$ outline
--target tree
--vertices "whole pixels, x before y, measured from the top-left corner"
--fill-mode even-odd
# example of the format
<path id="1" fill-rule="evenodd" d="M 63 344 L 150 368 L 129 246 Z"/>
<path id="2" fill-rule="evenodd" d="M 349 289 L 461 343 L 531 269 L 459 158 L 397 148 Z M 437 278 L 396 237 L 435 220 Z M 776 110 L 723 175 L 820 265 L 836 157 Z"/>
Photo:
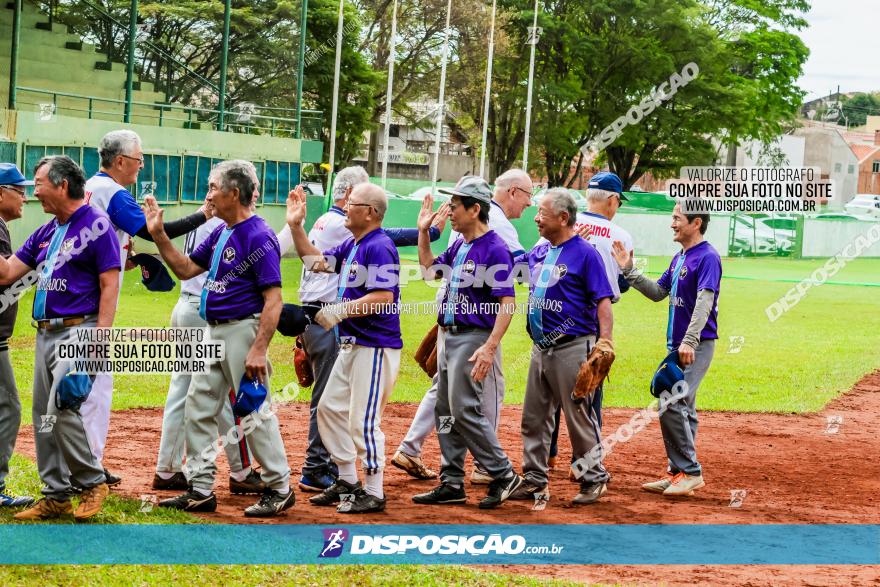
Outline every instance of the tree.
<path id="1" fill-rule="evenodd" d="M 840 123 L 845 123 L 849 126 L 862 126 L 866 124 L 868 116 L 875 116 L 880 115 L 880 99 L 876 96 L 872 94 L 862 93 L 858 93 L 843 102 Z"/>

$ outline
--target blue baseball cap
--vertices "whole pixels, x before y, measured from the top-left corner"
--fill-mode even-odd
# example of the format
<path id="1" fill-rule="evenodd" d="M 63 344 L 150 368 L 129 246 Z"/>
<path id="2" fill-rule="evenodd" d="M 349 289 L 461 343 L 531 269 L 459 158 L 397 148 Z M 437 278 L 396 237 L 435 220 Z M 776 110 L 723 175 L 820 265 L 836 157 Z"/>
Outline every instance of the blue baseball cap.
<path id="1" fill-rule="evenodd" d="M 243 418 L 259 409 L 268 395 L 266 387 L 256 379 L 249 379 L 246 374 L 242 376 L 233 407 L 234 414 L 240 418 Z"/>
<path id="2" fill-rule="evenodd" d="M 76 410 L 88 397 L 92 389 L 94 377 L 83 373 L 76 373 L 70 372 L 63 376 L 59 381 L 56 387 L 55 396 L 55 401 L 56 407 L 60 410 L 72 409 Z"/>
<path id="3" fill-rule="evenodd" d="M 176 284 L 163 263 L 155 256 L 145 253 L 139 253 L 130 258 L 131 262 L 140 267 L 142 278 L 142 282 L 150 291 L 165 292 L 173 290 Z"/>
<path id="4" fill-rule="evenodd" d="M 588 185 L 588 189 L 599 189 L 612 192 L 619 194 L 622 201 L 625 201 L 629 199 L 623 194 L 623 185 L 621 179 L 613 172 L 604 171 L 596 174 L 590 178 Z"/>
<path id="5" fill-rule="evenodd" d="M 0 163 L 0 185 L 29 186 L 33 186 L 34 182 L 31 180 L 27 180 L 14 163 Z"/>
<path id="6" fill-rule="evenodd" d="M 679 364 L 678 351 L 676 350 L 669 353 L 661 362 L 652 379 L 650 388 L 651 394 L 658 399 L 664 391 L 672 393 L 673 388 L 676 384 L 684 379 L 684 373 Z"/>

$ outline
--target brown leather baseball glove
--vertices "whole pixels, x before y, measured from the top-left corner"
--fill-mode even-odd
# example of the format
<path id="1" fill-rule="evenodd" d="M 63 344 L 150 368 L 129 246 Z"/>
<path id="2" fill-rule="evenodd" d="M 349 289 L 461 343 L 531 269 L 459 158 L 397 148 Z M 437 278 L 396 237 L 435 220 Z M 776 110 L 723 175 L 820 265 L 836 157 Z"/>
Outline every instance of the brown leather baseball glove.
<path id="1" fill-rule="evenodd" d="M 304 349 L 301 337 L 297 337 L 293 351 L 294 353 L 294 365 L 299 385 L 305 388 L 311 387 L 314 382 L 314 376 L 308 355 Z"/>
<path id="2" fill-rule="evenodd" d="M 429 376 L 433 378 L 437 371 L 437 351 L 436 346 L 439 326 L 435 323 L 422 340 L 414 355 L 414 359 L 419 365 Z"/>
<path id="3" fill-rule="evenodd" d="M 581 365 L 572 395 L 572 399 L 581 400 L 592 394 L 607 377 L 615 358 L 612 340 L 601 338 L 593 347 L 587 358 Z"/>

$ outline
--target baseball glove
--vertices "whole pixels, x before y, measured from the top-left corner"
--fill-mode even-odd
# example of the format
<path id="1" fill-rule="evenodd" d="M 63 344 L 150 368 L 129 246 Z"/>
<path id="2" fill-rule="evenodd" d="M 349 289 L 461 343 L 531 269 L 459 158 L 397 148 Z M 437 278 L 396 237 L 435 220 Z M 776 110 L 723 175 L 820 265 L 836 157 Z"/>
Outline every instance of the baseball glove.
<path id="1" fill-rule="evenodd" d="M 304 349 L 301 337 L 297 337 L 294 348 L 294 365 L 299 385 L 305 388 L 311 387 L 314 382 L 314 376 L 307 352 Z"/>
<path id="2" fill-rule="evenodd" d="M 582 400 L 594 392 L 608 376 L 612 364 L 615 358 L 612 340 L 600 338 L 594 346 L 587 358 L 581 365 L 574 388 L 571 395 L 573 400 Z"/>
<path id="3" fill-rule="evenodd" d="M 414 355 L 414 359 L 419 365 L 429 376 L 433 378 L 437 371 L 437 351 L 436 346 L 439 326 L 435 323 L 425 336 L 419 346 Z"/>

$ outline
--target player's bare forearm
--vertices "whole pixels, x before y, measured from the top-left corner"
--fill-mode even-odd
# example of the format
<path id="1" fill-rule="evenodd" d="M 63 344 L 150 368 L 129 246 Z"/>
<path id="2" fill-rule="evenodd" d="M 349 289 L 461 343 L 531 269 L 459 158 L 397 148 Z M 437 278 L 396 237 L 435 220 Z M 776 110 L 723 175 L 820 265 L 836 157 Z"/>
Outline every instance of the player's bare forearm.
<path id="1" fill-rule="evenodd" d="M 612 340 L 613 320 L 613 314 L 611 300 L 610 298 L 603 298 L 599 303 L 597 307 L 597 312 L 599 324 L 599 338 L 602 338 Z"/>
<path id="2" fill-rule="evenodd" d="M 379 290 L 369 292 L 358 299 L 346 302 L 344 306 L 346 315 L 350 318 L 366 316 L 379 313 L 383 306 L 387 306 L 393 303 L 394 299 L 394 295 L 392 291 Z"/>
<path id="3" fill-rule="evenodd" d="M 495 349 L 500 344 L 501 340 L 508 329 L 513 317 L 515 310 L 515 296 L 504 296 L 499 299 L 500 308 L 492 331 L 485 344 L 490 345 Z"/>
<path id="4" fill-rule="evenodd" d="M 153 233 L 154 243 L 163 259 L 171 270 L 179 279 L 184 280 L 189 279 L 206 271 L 204 269 L 178 250 L 173 244 L 166 233 L 163 231 L 160 233 Z"/>
<path id="5" fill-rule="evenodd" d="M 430 247 L 430 235 L 428 230 L 420 230 L 418 240 L 418 250 L 419 262 L 422 268 L 422 272 L 424 280 L 434 280 L 437 278 L 436 274 L 428 271 L 431 266 L 433 265 L 434 257 Z"/>
<path id="6" fill-rule="evenodd" d="M 288 223 L 288 226 L 290 230 L 294 247 L 298 255 L 303 261 L 306 269 L 313 271 L 319 271 L 326 272 L 330 271 L 329 266 L 326 262 L 322 252 L 310 242 L 303 226 L 299 223 L 293 224 Z"/>
<path id="7" fill-rule="evenodd" d="M 258 352 L 264 355 L 267 350 L 270 342 L 277 328 L 282 306 L 282 301 L 281 288 L 277 287 L 273 287 L 263 291 L 264 305 L 261 315 L 256 336 L 251 348 L 251 352 Z"/>
<path id="8" fill-rule="evenodd" d="M 0 285 L 8 285 L 17 281 L 33 269 L 31 268 L 14 256 L 7 259 L 0 256 Z"/>
<path id="9" fill-rule="evenodd" d="M 108 328 L 112 326 L 115 316 L 119 294 L 119 269 L 114 269 L 103 272 L 99 276 L 100 296 L 97 323 L 97 328 Z"/>

